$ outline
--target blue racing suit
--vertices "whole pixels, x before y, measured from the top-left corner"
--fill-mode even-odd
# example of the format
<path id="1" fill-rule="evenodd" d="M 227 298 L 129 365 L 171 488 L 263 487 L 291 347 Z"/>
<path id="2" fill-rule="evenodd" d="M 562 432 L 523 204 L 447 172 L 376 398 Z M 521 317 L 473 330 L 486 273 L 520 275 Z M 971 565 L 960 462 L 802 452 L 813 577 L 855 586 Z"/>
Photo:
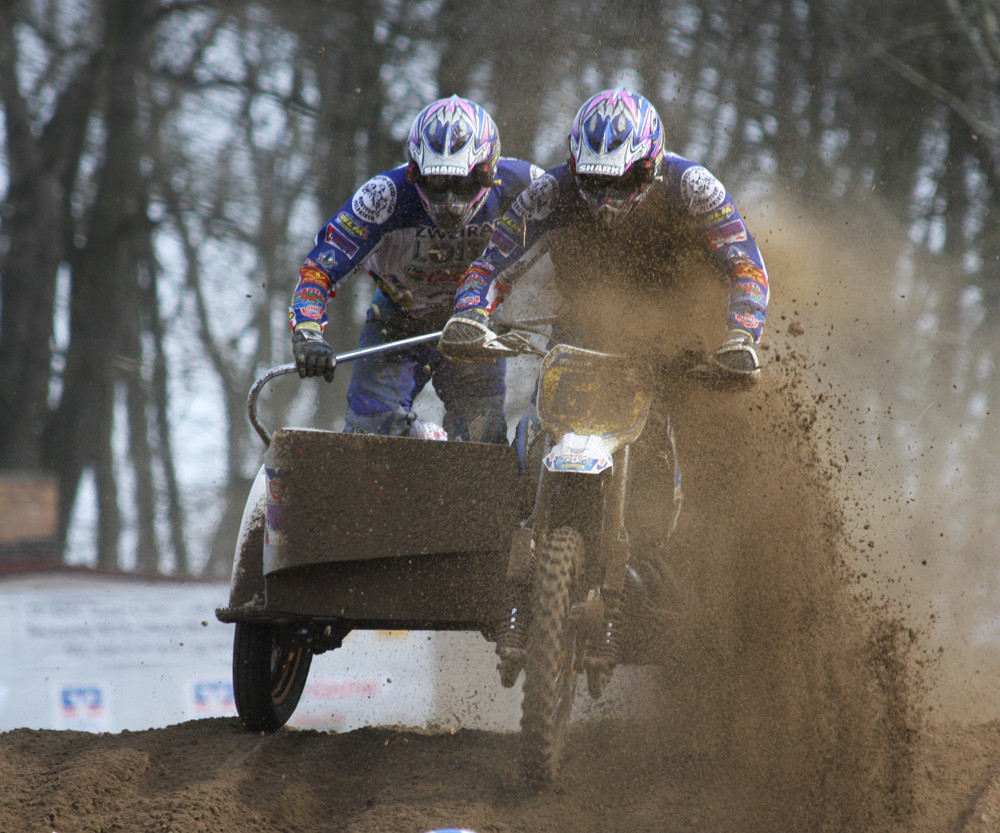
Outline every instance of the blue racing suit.
<path id="1" fill-rule="evenodd" d="M 483 251 L 502 213 L 541 170 L 525 161 L 501 157 L 493 187 L 482 207 L 467 225 L 452 235 L 441 232 L 429 217 L 403 166 L 373 176 L 333 215 L 316 236 L 315 244 L 301 267 L 289 312 L 291 329 L 325 330 L 328 322 L 327 303 L 336 294 L 338 283 L 362 266 L 378 286 L 360 336 L 361 348 L 439 330 L 452 312 L 456 286 L 467 266 Z M 345 432 L 404 435 L 408 432 L 413 401 L 430 379 L 445 408 L 444 427 L 451 439 L 505 443 L 505 363 L 501 360 L 483 364 L 452 363 L 430 344 L 355 360 L 349 385 Z"/>
<path id="2" fill-rule="evenodd" d="M 595 274 L 608 281 L 625 271 L 622 280 L 639 283 L 647 298 L 671 278 L 669 266 L 692 248 L 705 253 L 718 271 L 728 280 L 727 330 L 744 332 L 758 343 L 766 320 L 769 291 L 766 267 L 756 244 L 723 184 L 700 164 L 669 153 L 664 158 L 662 174 L 651 186 L 644 200 L 610 229 L 594 218 L 579 193 L 568 163 L 554 168 L 534 180 L 501 219 L 483 255 L 468 267 L 455 296 L 455 312 L 477 308 L 492 313 L 509 291 L 513 282 L 546 252 L 551 252 L 557 289 L 563 300 L 559 318 L 561 329 L 579 334 L 591 312 L 573 305 L 574 298 L 585 298 Z M 593 345 L 608 350 L 610 345 Z"/>
<path id="3" fill-rule="evenodd" d="M 558 321 L 553 330 L 553 338 L 596 349 L 618 351 L 622 332 L 611 327 L 609 344 L 593 331 L 593 283 L 618 283 L 612 290 L 628 285 L 639 316 L 647 309 L 654 294 L 665 289 L 674 276 L 671 267 L 692 250 L 702 252 L 728 281 L 727 330 L 745 333 L 759 343 L 767 314 L 769 291 L 767 271 L 757 246 L 726 189 L 705 167 L 668 152 L 661 175 L 632 213 L 609 229 L 594 217 L 582 197 L 567 163 L 552 169 L 535 179 L 501 219 L 483 255 L 468 267 L 455 296 L 455 312 L 479 308 L 490 313 L 504 300 L 513 283 L 547 252 L 552 256 L 554 280 L 560 296 Z M 533 406 L 519 423 L 514 440 L 523 472 L 528 448 L 539 427 Z"/>

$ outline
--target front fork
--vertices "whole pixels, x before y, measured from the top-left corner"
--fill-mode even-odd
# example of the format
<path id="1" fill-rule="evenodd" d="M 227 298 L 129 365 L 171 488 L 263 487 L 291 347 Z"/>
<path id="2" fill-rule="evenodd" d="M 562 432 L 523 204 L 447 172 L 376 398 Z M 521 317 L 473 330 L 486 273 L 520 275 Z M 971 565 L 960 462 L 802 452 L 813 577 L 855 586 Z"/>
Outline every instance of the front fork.
<path id="1" fill-rule="evenodd" d="M 604 567 L 600 582 L 589 593 L 587 599 L 574 604 L 570 617 L 588 624 L 583 629 L 586 636 L 585 666 L 591 679 L 591 693 L 595 695 L 595 678 L 602 680 L 596 687 L 601 689 L 619 659 L 621 638 L 621 613 L 623 606 L 629 554 L 629 541 L 625 523 L 630 461 L 630 446 L 625 446 L 615 454 L 611 476 L 603 493 L 599 519 L 587 518 L 592 534 L 585 537 L 587 546 L 601 553 Z M 555 487 L 550 473 L 542 469 L 537 489 L 534 512 L 513 535 L 508 565 L 506 606 L 507 616 L 497 643 L 501 681 L 505 687 L 513 687 L 525 663 L 527 638 L 533 599 L 536 555 L 551 528 L 560 524 L 561 519 L 552 520 Z M 559 477 L 594 477 L 588 474 L 564 474 Z"/>
<path id="2" fill-rule="evenodd" d="M 527 660 L 526 646 L 534 586 L 536 555 L 536 544 L 540 544 L 547 533 L 550 503 L 549 472 L 541 466 L 532 513 L 515 532 L 512 538 L 507 572 L 505 608 L 507 616 L 496 644 L 496 652 L 500 659 L 498 666 L 502 685 L 508 688 L 514 685 Z"/>
<path id="3" fill-rule="evenodd" d="M 604 558 L 604 572 L 601 590 L 604 612 L 601 632 L 596 645 L 591 642 L 592 648 L 585 654 L 588 671 L 592 669 L 608 674 L 619 660 L 621 637 L 621 612 L 624 602 L 626 578 L 629 556 L 629 539 L 625 523 L 625 511 L 627 498 L 631 453 L 631 446 L 625 445 L 615 456 L 612 476 L 604 503 L 600 545 Z"/>

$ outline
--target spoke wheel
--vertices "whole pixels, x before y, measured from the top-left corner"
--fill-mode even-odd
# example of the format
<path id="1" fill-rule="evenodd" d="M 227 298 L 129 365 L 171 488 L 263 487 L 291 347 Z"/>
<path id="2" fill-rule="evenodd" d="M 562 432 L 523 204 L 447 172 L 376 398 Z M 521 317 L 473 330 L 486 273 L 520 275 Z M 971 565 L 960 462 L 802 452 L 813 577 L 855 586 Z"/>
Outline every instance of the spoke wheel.
<path id="1" fill-rule="evenodd" d="M 561 527 L 550 532 L 539 564 L 536 602 L 529 633 L 522 706 L 521 731 L 521 767 L 523 776 L 529 785 L 539 788 L 550 782 L 558 771 L 575 692 L 577 639 L 569 621 L 573 587 L 583 556 L 583 540 L 577 531 L 568 527 Z"/>
<path id="2" fill-rule="evenodd" d="M 298 704 L 308 676 L 312 655 L 310 651 L 283 638 L 281 628 L 265 623 L 246 622 L 235 624 L 233 660 L 234 697 L 237 711 L 244 725 L 252 731 L 271 732 L 283 726 L 291 717 Z"/>

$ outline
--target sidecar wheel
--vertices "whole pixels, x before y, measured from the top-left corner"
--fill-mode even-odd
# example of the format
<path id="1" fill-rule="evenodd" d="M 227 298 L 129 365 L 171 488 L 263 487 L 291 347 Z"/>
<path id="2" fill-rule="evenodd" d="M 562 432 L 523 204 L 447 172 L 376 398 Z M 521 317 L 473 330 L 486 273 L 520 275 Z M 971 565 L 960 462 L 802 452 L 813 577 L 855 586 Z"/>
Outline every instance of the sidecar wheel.
<path id="1" fill-rule="evenodd" d="M 569 622 L 569 617 L 575 580 L 583 557 L 583 541 L 577 530 L 563 526 L 550 532 L 538 569 L 538 585 L 534 613 L 529 631 L 522 706 L 521 731 L 521 768 L 524 779 L 531 787 L 542 787 L 554 778 L 559 768 L 576 685 L 577 669 L 577 637 Z"/>
<path id="2" fill-rule="evenodd" d="M 235 625 L 233 657 L 233 677 L 235 705 L 243 724 L 252 731 L 271 732 L 283 726 L 291 717 L 298 704 L 308 676 L 312 655 L 308 649 L 289 640 L 280 628 L 266 623 L 242 622 Z"/>

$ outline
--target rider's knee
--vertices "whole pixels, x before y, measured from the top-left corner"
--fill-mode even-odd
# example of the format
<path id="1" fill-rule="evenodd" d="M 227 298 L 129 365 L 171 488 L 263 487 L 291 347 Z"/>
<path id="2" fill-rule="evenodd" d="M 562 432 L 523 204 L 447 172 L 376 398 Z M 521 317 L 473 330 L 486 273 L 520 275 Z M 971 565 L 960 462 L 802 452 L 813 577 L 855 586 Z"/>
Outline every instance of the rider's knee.
<path id="1" fill-rule="evenodd" d="M 503 399 L 498 397 L 488 397 L 481 399 L 467 400 L 460 405 L 445 409 L 444 426 L 450 439 L 475 442 L 496 443 L 507 443 L 507 426 Z"/>
<path id="2" fill-rule="evenodd" d="M 409 434 L 410 427 L 412 420 L 411 415 L 399 409 L 388 409 L 366 413 L 356 411 L 353 407 L 349 407 L 344 426 L 344 433 L 352 433 L 399 436 L 405 436 Z"/>

